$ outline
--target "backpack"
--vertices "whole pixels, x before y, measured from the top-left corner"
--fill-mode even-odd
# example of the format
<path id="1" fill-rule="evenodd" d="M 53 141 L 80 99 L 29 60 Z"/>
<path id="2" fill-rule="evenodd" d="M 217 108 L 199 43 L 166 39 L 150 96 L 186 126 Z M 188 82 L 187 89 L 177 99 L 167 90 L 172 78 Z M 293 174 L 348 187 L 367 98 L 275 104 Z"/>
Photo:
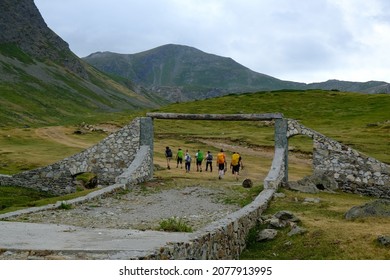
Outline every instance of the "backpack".
<path id="1" fill-rule="evenodd" d="M 200 150 L 197 155 L 197 159 L 198 161 L 202 161 L 204 156 L 203 155 L 203 154 Z"/>
<path id="2" fill-rule="evenodd" d="M 218 164 L 224 164 L 225 162 L 225 156 L 223 152 L 221 152 L 217 154 L 217 160 Z"/>
<path id="3" fill-rule="evenodd" d="M 206 160 L 208 161 L 212 161 L 213 159 L 213 157 L 211 153 L 207 155 Z"/>
<path id="4" fill-rule="evenodd" d="M 185 162 L 190 163 L 191 161 L 191 157 L 189 154 L 185 156 Z"/>
<path id="5" fill-rule="evenodd" d="M 181 159 L 183 158 L 183 151 L 181 150 L 179 150 L 177 154 L 177 157 Z"/>
<path id="6" fill-rule="evenodd" d="M 240 156 L 238 153 L 232 155 L 231 165 L 235 166 L 238 165 Z"/>
<path id="7" fill-rule="evenodd" d="M 172 153 L 171 149 L 167 149 L 166 152 L 166 157 L 172 157 Z"/>

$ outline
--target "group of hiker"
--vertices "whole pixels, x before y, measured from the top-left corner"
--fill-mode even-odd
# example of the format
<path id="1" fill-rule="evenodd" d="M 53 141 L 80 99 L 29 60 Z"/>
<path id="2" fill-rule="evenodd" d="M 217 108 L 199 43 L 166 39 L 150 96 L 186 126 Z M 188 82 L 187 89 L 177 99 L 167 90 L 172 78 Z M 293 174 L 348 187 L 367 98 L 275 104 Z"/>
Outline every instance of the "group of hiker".
<path id="1" fill-rule="evenodd" d="M 206 164 L 205 171 L 213 172 L 213 154 L 208 150 L 206 156 L 200 149 L 195 153 L 196 171 L 198 172 L 202 172 L 202 165 L 204 160 Z M 187 148 L 185 152 L 179 147 L 175 157 L 176 161 L 176 168 L 183 168 L 183 161 L 186 173 L 190 172 L 192 159 L 192 158 Z M 226 154 L 222 148 L 217 154 L 216 159 L 216 164 L 218 168 L 218 178 L 222 179 L 227 170 L 227 163 L 228 165 Z M 237 152 L 233 152 L 230 163 L 230 168 L 232 171 L 232 173 L 236 178 L 237 181 L 239 178 L 239 173 L 240 169 L 243 169 L 242 159 L 241 155 Z M 172 160 L 173 156 L 172 150 L 167 146 L 165 151 L 165 155 L 167 162 L 167 168 L 170 169 L 170 161 Z"/>

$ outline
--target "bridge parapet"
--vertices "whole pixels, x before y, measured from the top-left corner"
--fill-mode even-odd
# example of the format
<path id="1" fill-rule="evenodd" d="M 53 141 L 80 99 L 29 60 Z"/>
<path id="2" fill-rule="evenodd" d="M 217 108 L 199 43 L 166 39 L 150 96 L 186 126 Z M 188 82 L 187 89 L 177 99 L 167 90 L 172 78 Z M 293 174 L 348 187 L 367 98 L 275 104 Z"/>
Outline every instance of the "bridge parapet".
<path id="1" fill-rule="evenodd" d="M 325 173 L 334 178 L 341 190 L 348 192 L 390 199 L 390 166 L 371 157 L 365 155 L 360 152 L 330 138 L 322 134 L 304 126 L 295 120 L 289 119 L 287 137 L 289 138 L 298 135 L 305 135 L 313 139 L 313 169 Z"/>
<path id="2" fill-rule="evenodd" d="M 48 166 L 16 174 L 10 177 L 0 176 L 0 185 L 11 185 L 32 188 L 47 191 L 57 195 L 75 192 L 76 188 L 74 180 L 75 175 L 86 172 L 91 172 L 96 174 L 98 179 L 98 184 L 105 185 L 114 184 L 117 177 L 127 170 L 135 158 L 140 147 L 147 144 L 151 145 L 148 151 L 150 157 L 152 157 L 153 149 L 153 128 L 150 118 L 137 118 L 116 132 L 110 135 L 97 144 L 79 153 Z M 149 174 L 153 174 L 153 165 L 151 161 L 148 161 Z"/>

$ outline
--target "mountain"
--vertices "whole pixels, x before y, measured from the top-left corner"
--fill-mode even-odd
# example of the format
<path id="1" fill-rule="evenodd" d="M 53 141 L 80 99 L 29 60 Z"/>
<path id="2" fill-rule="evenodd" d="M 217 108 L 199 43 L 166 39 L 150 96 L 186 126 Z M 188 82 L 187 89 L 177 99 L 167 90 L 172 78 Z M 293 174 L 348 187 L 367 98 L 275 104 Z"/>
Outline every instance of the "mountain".
<path id="1" fill-rule="evenodd" d="M 237 93 L 266 90 L 287 89 L 303 89 L 306 84 L 285 81 L 263 74 L 257 73 L 228 58 L 206 53 L 195 48 L 181 45 L 169 44 L 136 54 L 120 54 L 109 52 L 96 52 L 82 59 L 102 71 L 129 79 L 173 102 L 201 99 L 219 96 L 231 93 Z"/>
<path id="2" fill-rule="evenodd" d="M 109 52 L 96 52 L 82 59 L 103 72 L 112 74 L 129 79 L 147 89 L 158 94 L 172 102 L 176 102 L 214 97 L 232 93 L 288 89 L 304 90 L 309 89 L 320 89 L 370 93 L 390 93 L 390 84 L 383 82 L 370 82 L 364 83 L 330 80 L 326 82 L 309 84 L 285 81 L 263 74 L 255 72 L 234 61 L 233 59 L 206 53 L 192 47 L 170 44 L 135 54 L 120 54 Z"/>
<path id="3" fill-rule="evenodd" d="M 125 79 L 113 78 L 95 69 L 72 53 L 67 43 L 51 30 L 47 26 L 33 0 L 0 0 L 0 126 L 15 125 L 47 124 L 60 122 L 66 119 L 78 118 L 90 114 L 157 107 L 165 102 L 160 98 L 146 93 Z"/>
<path id="4" fill-rule="evenodd" d="M 325 82 L 317 83 L 312 83 L 308 84 L 307 88 L 310 89 L 336 90 L 347 92 L 355 92 L 375 94 L 376 93 L 390 93 L 390 84 L 382 81 L 355 82 L 335 80 L 329 80 Z"/>

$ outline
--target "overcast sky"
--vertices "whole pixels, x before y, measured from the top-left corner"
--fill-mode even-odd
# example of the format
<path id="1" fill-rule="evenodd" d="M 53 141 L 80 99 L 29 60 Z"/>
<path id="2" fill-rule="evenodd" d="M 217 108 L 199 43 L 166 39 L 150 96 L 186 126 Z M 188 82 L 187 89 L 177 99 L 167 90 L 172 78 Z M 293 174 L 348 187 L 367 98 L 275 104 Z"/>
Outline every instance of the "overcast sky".
<path id="1" fill-rule="evenodd" d="M 334 79 L 353 81 L 362 81 L 377 80 L 390 82 L 390 1 L 384 0 L 149 0 L 33 0 L 50 28 L 69 43 L 71 50 L 81 58 L 99 50 L 128 54 L 136 53 L 171 43 L 191 46 L 205 52 L 231 58 L 254 71 L 285 80 L 300 82 L 318 82 Z"/>

